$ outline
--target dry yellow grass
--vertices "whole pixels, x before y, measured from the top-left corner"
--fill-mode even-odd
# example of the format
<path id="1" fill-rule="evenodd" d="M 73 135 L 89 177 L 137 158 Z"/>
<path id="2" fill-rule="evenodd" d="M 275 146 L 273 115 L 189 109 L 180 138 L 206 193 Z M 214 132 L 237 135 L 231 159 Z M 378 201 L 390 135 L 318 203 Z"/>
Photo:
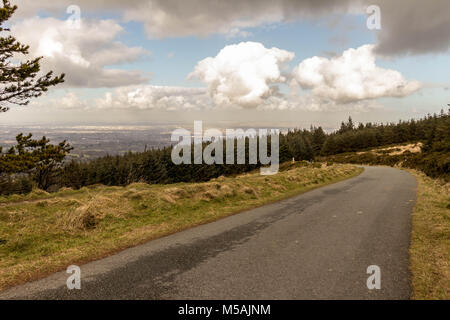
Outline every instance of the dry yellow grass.
<path id="1" fill-rule="evenodd" d="M 416 143 L 408 144 L 404 145 L 400 145 L 383 148 L 378 148 L 368 151 L 371 152 L 379 155 L 384 154 L 386 154 L 391 156 L 398 155 L 402 154 L 407 151 L 413 153 L 417 153 L 421 152 L 421 149 L 423 145 L 420 141 Z M 356 152 L 358 155 L 366 153 L 367 151 L 363 151 L 361 152 Z"/>
<path id="2" fill-rule="evenodd" d="M 352 165 L 312 166 L 298 166 L 294 164 L 273 176 L 262 176 L 257 173 L 246 174 L 237 178 L 221 177 L 205 183 L 183 183 L 172 185 L 149 185 L 142 183 L 135 183 L 126 187 L 114 187 L 98 186 L 74 190 L 64 189 L 54 195 L 38 191 L 26 196 L 14 196 L 0 199 L 0 290 L 16 284 L 35 279 L 65 268 L 71 264 L 80 264 L 106 256 L 128 247 L 132 246 L 197 225 L 209 222 L 255 207 L 279 200 L 328 184 L 355 176 L 363 170 Z"/>
<path id="3" fill-rule="evenodd" d="M 389 153 L 389 155 L 397 155 L 402 154 L 407 151 L 411 152 L 412 153 L 420 153 L 423 145 L 421 142 L 417 142 L 419 143 L 405 145 L 403 146 L 399 146 L 395 148 L 386 149 L 392 152 Z"/>
<path id="4" fill-rule="evenodd" d="M 414 209 L 410 252 L 412 279 L 413 299 L 442 299 L 446 300 L 450 299 L 450 192 L 449 183 L 445 184 L 441 181 L 429 178 L 419 171 L 409 170 L 417 179 L 418 183 L 417 203 Z"/>
<path id="5" fill-rule="evenodd" d="M 108 215 L 111 215 L 118 218 L 121 217 L 126 217 L 127 213 L 132 212 L 132 207 L 128 201 L 123 201 L 118 197 L 107 196 L 99 194 L 94 196 L 83 203 L 78 200 L 73 199 L 71 200 L 63 200 L 63 203 L 70 207 L 66 210 L 63 210 L 57 220 L 56 226 L 62 230 L 68 231 L 83 230 L 95 228 L 98 223 Z M 54 199 L 52 203 L 56 203 Z"/>

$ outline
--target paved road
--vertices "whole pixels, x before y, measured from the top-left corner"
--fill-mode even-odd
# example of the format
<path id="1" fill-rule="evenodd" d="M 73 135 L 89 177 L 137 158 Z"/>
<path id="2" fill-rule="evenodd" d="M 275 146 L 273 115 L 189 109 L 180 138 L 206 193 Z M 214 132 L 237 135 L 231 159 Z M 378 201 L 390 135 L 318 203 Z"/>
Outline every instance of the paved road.
<path id="1" fill-rule="evenodd" d="M 82 278 L 81 290 L 68 290 L 65 285 L 68 275 L 63 271 L 44 279 L 11 289 L 0 294 L 0 298 L 53 299 L 305 299 L 406 299 L 410 297 L 408 252 L 411 224 L 411 214 L 415 199 L 416 180 L 406 172 L 391 168 L 377 167 L 366 167 L 364 173 L 355 178 L 309 192 L 287 200 L 252 210 L 205 225 L 197 227 L 129 249 L 111 257 L 81 266 Z M 368 290 L 366 283 L 368 276 L 366 272 L 369 265 L 378 265 L 381 271 L 381 290 Z"/>

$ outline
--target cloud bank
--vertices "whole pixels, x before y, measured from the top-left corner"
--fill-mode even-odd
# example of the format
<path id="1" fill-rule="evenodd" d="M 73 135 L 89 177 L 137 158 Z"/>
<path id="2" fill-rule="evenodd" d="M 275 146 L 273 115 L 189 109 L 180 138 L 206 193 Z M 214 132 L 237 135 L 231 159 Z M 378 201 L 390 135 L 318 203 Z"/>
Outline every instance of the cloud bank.
<path id="1" fill-rule="evenodd" d="M 313 20 L 327 15 L 340 14 L 365 14 L 367 6 L 375 4 L 381 8 L 382 29 L 377 32 L 378 43 L 376 53 L 386 55 L 424 54 L 432 52 L 447 52 L 450 46 L 450 1 L 444 0 L 423 1 L 419 0 L 379 0 L 374 3 L 372 0 L 327 0 L 315 1 L 281 0 L 277 1 L 269 0 L 235 0 L 221 1 L 199 0 L 184 1 L 172 0 L 78 0 L 77 3 L 83 12 L 104 11 L 120 14 L 125 21 L 135 21 L 143 23 L 149 37 L 156 38 L 194 36 L 207 36 L 212 34 L 247 35 L 246 29 L 276 22 L 288 22 L 307 18 Z M 70 0 L 22 0 L 19 4 L 18 17 L 29 17 L 35 15 L 39 10 L 62 15 L 67 7 L 74 3 Z"/>
<path id="2" fill-rule="evenodd" d="M 194 88 L 147 85 L 121 86 L 99 98 L 89 102 L 78 99 L 76 95 L 70 94 L 58 99 L 62 108 L 163 110 L 170 111 L 193 110 L 236 109 L 242 108 L 261 110 L 293 110 L 326 111 L 349 110 L 361 111 L 380 107 L 375 99 L 387 97 L 405 97 L 419 90 L 421 86 L 419 82 L 406 80 L 400 72 L 382 68 L 376 65 L 373 45 L 365 45 L 355 49 L 348 49 L 339 56 L 328 58 L 315 56 L 304 60 L 291 71 L 284 68 L 285 64 L 293 59 L 294 53 L 277 48 L 265 48 L 261 43 L 251 42 L 243 42 L 225 47 L 214 57 L 209 57 L 200 61 L 189 76 L 198 78 L 206 84 L 207 88 Z M 292 90 L 291 95 L 282 93 L 278 86 L 287 84 L 289 78 Z M 305 89 L 303 93 L 299 95 L 299 88 Z"/>

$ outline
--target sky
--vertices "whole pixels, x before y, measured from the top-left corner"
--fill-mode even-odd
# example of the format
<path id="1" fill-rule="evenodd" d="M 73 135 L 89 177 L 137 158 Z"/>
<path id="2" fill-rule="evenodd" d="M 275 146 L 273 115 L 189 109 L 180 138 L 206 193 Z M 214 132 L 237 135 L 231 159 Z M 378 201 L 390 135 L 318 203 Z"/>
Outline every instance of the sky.
<path id="1" fill-rule="evenodd" d="M 450 103 L 450 2 L 446 0 L 423 1 L 417 0 L 348 0 L 298 1 L 240 0 L 220 1 L 198 0 L 181 1 L 167 0 L 58 0 L 12 0 L 19 8 L 8 24 L 12 33 L 19 41 L 30 45 L 30 57 L 43 56 L 42 72 L 53 70 L 56 74 L 66 73 L 66 81 L 24 107 L 12 107 L 10 111 L 0 115 L 0 124 L 27 124 L 32 123 L 55 124 L 187 122 L 198 120 L 213 122 L 240 123 L 272 126 L 308 127 L 312 125 L 334 128 L 350 115 L 357 122 L 388 122 L 419 117 L 439 111 Z"/>

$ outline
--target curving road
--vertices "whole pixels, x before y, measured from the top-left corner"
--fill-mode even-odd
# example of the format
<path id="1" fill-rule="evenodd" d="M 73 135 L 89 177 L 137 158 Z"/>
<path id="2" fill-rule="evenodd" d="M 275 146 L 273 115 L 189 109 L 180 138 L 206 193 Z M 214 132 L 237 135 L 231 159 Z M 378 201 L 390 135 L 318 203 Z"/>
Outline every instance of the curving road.
<path id="1" fill-rule="evenodd" d="M 280 202 L 244 212 L 209 224 L 200 226 L 129 249 L 110 257 L 81 266 L 82 278 L 81 290 L 67 290 L 66 285 L 67 273 L 61 272 L 44 279 L 11 289 L 0 294 L 1 299 L 227 299 L 406 299 L 410 297 L 408 252 L 411 226 L 411 214 L 415 199 L 416 180 L 405 171 L 384 167 L 366 167 L 360 176 L 306 193 Z M 366 283 L 368 276 L 367 267 L 371 265 L 379 265 L 381 273 L 381 289 L 368 290 Z"/>

